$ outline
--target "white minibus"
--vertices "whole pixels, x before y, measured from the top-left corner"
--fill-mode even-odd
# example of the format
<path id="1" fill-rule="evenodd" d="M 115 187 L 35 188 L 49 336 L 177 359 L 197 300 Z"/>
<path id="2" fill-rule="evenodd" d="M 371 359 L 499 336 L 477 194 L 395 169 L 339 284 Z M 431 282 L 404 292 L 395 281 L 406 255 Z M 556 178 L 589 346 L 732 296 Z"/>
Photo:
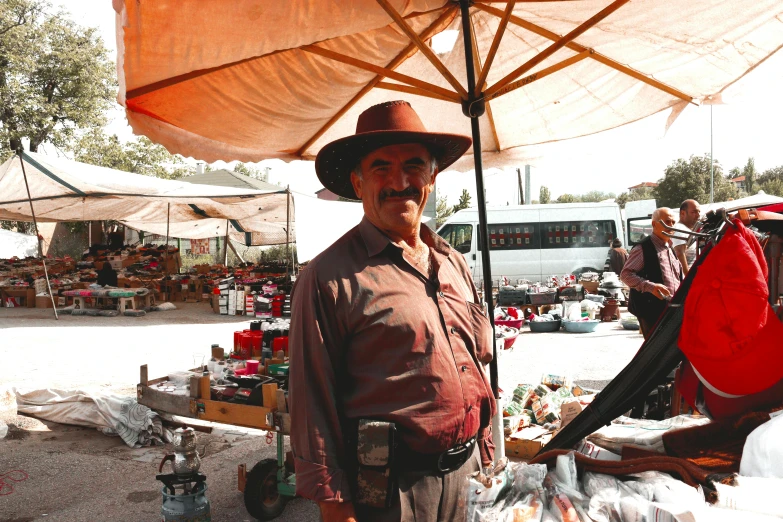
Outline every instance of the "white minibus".
<path id="1" fill-rule="evenodd" d="M 491 207 L 487 209 L 490 249 L 491 270 L 495 284 L 502 275 L 514 282 L 518 279 L 526 279 L 534 282 L 548 280 L 552 275 L 577 274 L 587 271 L 603 272 L 612 240 L 616 237 L 624 237 L 620 209 L 615 202 L 593 203 L 555 204 Z M 478 242 L 478 212 L 475 207 L 458 211 L 438 230 L 438 234 L 449 242 L 458 252 L 463 253 L 477 285 L 483 280 L 481 264 L 481 248 Z"/>

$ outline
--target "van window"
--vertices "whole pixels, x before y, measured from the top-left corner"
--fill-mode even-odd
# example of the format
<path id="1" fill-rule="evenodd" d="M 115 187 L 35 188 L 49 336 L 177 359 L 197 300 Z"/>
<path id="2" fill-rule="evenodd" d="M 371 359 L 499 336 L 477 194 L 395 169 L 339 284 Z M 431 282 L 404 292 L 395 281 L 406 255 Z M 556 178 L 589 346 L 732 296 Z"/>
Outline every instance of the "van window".
<path id="1" fill-rule="evenodd" d="M 538 223 L 510 223 L 506 224 L 489 224 L 490 250 L 509 250 L 536 249 L 540 248 L 539 227 Z"/>
<path id="2" fill-rule="evenodd" d="M 437 233 L 444 239 L 457 251 L 464 254 L 471 252 L 472 237 L 473 231 L 473 226 L 469 224 L 447 224 Z"/>
<path id="3" fill-rule="evenodd" d="M 601 220 L 599 221 L 571 221 L 542 223 L 542 243 L 541 248 L 546 249 L 569 248 L 581 248 L 610 247 L 610 243 L 616 236 L 615 222 L 610 220 Z"/>

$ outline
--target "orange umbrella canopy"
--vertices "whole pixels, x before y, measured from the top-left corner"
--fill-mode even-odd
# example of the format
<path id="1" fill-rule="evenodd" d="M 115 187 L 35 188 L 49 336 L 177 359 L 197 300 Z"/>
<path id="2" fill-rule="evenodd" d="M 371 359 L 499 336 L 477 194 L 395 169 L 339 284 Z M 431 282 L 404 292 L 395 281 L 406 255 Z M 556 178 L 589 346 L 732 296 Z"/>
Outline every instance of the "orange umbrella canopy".
<path id="1" fill-rule="evenodd" d="M 471 52 L 479 84 L 472 98 L 467 91 L 461 15 L 457 3 L 443 0 L 292 0 L 281 1 L 229 0 L 199 1 L 113 0 L 117 16 L 119 99 L 135 132 L 166 146 L 170 151 L 207 160 L 312 159 L 324 144 L 353 132 L 358 113 L 374 104 L 399 98 L 410 101 L 430 130 L 470 134 L 470 124 L 459 104 L 477 97 L 486 101 L 487 117 L 480 120 L 484 165 L 499 166 L 518 161 L 526 146 L 577 137 L 613 128 L 667 109 L 681 110 L 685 105 L 713 98 L 783 47 L 783 4 L 778 0 L 640 0 L 518 1 L 476 0 L 469 11 L 473 32 Z M 431 46 L 432 36 L 452 30 L 457 43 L 450 51 Z M 469 154 L 455 168 L 472 168 Z"/>

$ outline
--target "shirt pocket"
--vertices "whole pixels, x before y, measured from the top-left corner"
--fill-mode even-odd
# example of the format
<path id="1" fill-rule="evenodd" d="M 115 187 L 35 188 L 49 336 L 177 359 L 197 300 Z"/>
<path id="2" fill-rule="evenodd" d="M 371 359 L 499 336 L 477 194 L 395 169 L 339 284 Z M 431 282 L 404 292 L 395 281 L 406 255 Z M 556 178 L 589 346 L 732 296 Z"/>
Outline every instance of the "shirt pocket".
<path id="1" fill-rule="evenodd" d="M 485 315 L 483 311 L 483 306 L 471 302 L 467 302 L 467 304 L 470 315 L 474 339 L 475 353 L 476 359 L 483 364 L 488 364 L 493 358 L 493 348 L 492 329 L 490 321 Z"/>

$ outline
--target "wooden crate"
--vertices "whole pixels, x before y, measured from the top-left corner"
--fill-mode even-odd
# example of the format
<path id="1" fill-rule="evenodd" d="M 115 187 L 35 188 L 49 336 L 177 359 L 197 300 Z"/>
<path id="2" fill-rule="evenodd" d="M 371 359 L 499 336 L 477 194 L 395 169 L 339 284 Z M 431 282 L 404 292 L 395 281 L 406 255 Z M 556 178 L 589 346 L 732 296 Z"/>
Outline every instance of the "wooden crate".
<path id="1" fill-rule="evenodd" d="M 171 394 L 152 388 L 153 385 L 168 381 L 167 377 L 149 380 L 147 365 L 141 365 L 140 370 L 140 381 L 137 387 L 137 399 L 140 404 L 147 406 L 154 410 L 180 416 L 233 425 L 264 430 L 279 430 L 275 425 L 274 417 L 275 409 L 265 407 L 211 400 L 209 393 L 209 377 L 191 377 L 191 396 Z"/>

